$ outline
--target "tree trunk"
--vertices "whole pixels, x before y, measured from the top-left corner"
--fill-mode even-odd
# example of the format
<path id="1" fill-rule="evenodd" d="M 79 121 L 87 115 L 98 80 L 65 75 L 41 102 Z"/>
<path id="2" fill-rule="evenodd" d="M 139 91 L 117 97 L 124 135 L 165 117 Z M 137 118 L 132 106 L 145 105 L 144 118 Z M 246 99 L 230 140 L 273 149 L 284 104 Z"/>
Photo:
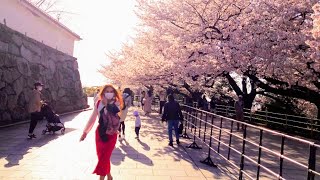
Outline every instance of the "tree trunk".
<path id="1" fill-rule="evenodd" d="M 251 90 L 249 94 L 247 91 L 247 87 L 246 78 L 243 78 L 242 83 L 242 91 L 240 88 L 237 84 L 235 80 L 231 77 L 229 73 L 225 73 L 224 75 L 227 79 L 230 85 L 237 95 L 238 96 L 242 95 L 243 97 L 244 104 L 244 108 L 251 109 L 254 100 L 256 96 L 256 90 L 255 81 L 251 81 Z"/>

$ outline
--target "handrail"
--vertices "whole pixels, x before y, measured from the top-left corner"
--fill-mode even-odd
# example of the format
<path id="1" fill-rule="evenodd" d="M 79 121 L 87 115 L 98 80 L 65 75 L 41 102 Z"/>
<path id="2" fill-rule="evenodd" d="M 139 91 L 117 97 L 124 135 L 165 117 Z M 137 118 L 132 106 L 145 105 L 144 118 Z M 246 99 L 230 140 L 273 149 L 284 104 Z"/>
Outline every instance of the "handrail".
<path id="1" fill-rule="evenodd" d="M 269 111 L 257 110 L 256 112 L 270 113 L 271 114 L 278 115 L 282 115 L 294 117 L 299 118 L 310 119 L 320 121 L 320 119 L 312 118 L 305 117 L 303 116 L 299 116 L 288 114 L 278 113 Z M 216 107 L 226 107 L 231 108 L 235 109 L 234 108 L 233 106 L 221 105 L 217 104 L 219 105 L 216 105 Z M 251 111 L 251 109 L 245 108 L 244 109 L 244 110 L 249 111 Z"/>
<path id="2" fill-rule="evenodd" d="M 189 138 L 188 134 L 193 134 L 193 143 L 187 147 L 191 148 L 200 149 L 196 142 L 196 139 L 201 141 L 209 148 L 208 157 L 202 162 L 211 166 L 215 166 L 210 156 L 210 152 L 213 151 L 230 163 L 230 165 L 239 170 L 239 179 L 243 179 L 243 175 L 249 179 L 259 179 L 260 172 L 260 168 L 264 169 L 268 174 L 278 179 L 285 179 L 285 175 L 283 175 L 283 161 L 285 160 L 296 166 L 293 167 L 299 167 L 300 169 L 304 169 L 307 174 L 306 179 L 314 180 L 316 176 L 320 178 L 320 172 L 315 170 L 316 160 L 316 150 L 320 149 L 320 146 L 314 142 L 295 137 L 262 127 L 257 126 L 220 115 L 202 110 L 186 105 L 181 105 L 183 109 L 185 124 L 183 137 Z M 309 156 L 305 158 L 305 162 L 299 162 L 293 158 L 285 154 L 286 149 L 284 148 L 288 139 L 309 146 Z M 261 150 L 263 150 L 264 154 L 267 153 L 279 158 L 280 162 L 279 166 L 280 170 L 279 172 L 275 172 L 261 163 Z M 281 152 L 277 152 L 269 148 L 265 144 L 263 147 L 263 133 L 268 133 L 274 136 L 281 137 L 282 141 L 281 144 Z M 257 162 L 245 152 L 247 142 L 256 148 L 259 149 L 258 160 Z M 249 129 L 259 130 L 261 136 L 254 136 L 256 137 L 260 137 L 260 142 L 259 144 L 247 138 L 247 133 Z M 245 162 L 257 167 L 257 173 L 256 171 L 257 178 L 251 176 L 244 167 Z M 242 140 L 242 150 L 236 149 L 234 145 L 232 147 L 232 137 L 236 137 L 237 139 Z M 231 151 L 240 155 L 240 166 L 236 165 L 235 160 L 231 161 L 229 156 Z M 235 122 L 243 126 L 242 135 L 238 133 L 242 131 L 233 132 Z M 226 147 L 228 152 L 228 157 L 223 153 L 220 152 L 220 145 Z M 229 143 L 221 139 L 222 134 L 223 134 L 229 137 Z M 219 143 L 216 149 L 212 145 L 212 140 L 214 140 Z M 205 142 L 205 138 L 209 135 L 210 143 Z M 219 134 L 219 138 L 213 135 L 213 130 Z M 222 125 L 229 122 L 228 127 Z M 214 124 L 218 120 L 220 125 Z M 211 123 L 208 119 L 209 115 L 211 118 Z M 187 132 L 187 130 L 191 130 L 191 132 Z"/>
<path id="3" fill-rule="evenodd" d="M 279 128 L 283 131 L 308 137 L 315 138 L 320 135 L 320 120 L 318 119 L 292 115 L 286 114 L 277 113 L 265 111 L 258 111 L 252 112 L 248 109 L 244 109 L 244 115 L 245 121 L 252 123 L 259 123 L 266 124 L 267 126 L 272 128 L 275 124 L 277 126 L 273 128 Z M 222 114 L 228 116 L 235 116 L 235 108 L 231 106 L 221 105 L 216 105 L 215 113 Z"/>

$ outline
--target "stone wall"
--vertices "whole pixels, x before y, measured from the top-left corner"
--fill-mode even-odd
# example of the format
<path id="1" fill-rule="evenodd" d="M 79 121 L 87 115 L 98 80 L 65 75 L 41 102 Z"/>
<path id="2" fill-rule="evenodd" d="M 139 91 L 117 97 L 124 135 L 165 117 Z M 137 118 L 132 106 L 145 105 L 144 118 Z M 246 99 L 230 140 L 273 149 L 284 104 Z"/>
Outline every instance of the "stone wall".
<path id="1" fill-rule="evenodd" d="M 27 112 L 27 106 L 31 90 L 35 81 L 40 81 L 45 85 L 42 93 L 45 100 L 49 101 L 51 105 L 57 113 L 66 112 L 86 108 L 87 106 L 87 99 L 83 92 L 76 58 L 63 53 L 34 40 L 1 24 L 0 25 L 0 125 L 2 125 L 26 120 L 29 116 Z"/>

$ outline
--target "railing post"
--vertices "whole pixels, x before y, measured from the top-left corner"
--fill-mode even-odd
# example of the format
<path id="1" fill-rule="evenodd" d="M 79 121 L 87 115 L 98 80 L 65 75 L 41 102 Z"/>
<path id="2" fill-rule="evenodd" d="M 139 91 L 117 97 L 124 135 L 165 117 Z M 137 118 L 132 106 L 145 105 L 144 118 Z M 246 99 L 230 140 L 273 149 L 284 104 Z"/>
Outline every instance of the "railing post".
<path id="1" fill-rule="evenodd" d="M 214 167 L 216 167 L 218 166 L 214 164 L 211 158 L 211 154 L 212 142 L 213 126 L 213 122 L 214 116 L 212 116 L 211 119 L 211 126 L 209 142 L 209 148 L 208 157 L 205 159 L 201 161 L 200 162 L 207 165 Z M 207 121 L 206 122 L 207 124 Z"/>
<path id="2" fill-rule="evenodd" d="M 245 151 L 246 137 L 246 133 L 247 127 L 245 124 L 244 128 L 243 137 L 242 152 L 241 156 L 240 169 L 239 176 L 239 180 L 242 180 L 243 178 L 243 172 L 242 172 L 244 168 L 244 159 Z"/>
<path id="3" fill-rule="evenodd" d="M 203 111 L 201 111 L 199 123 L 199 131 L 198 136 L 200 139 L 201 135 L 201 127 L 203 114 Z"/>
<path id="4" fill-rule="evenodd" d="M 261 157 L 262 147 L 261 149 L 262 145 L 263 131 L 264 130 L 260 129 L 259 147 L 258 160 L 257 174 L 257 178 L 255 179 L 259 180 L 260 170 Z"/>
<path id="5" fill-rule="evenodd" d="M 197 120 L 198 114 L 197 109 L 193 110 L 195 111 L 195 121 L 193 121 L 193 125 L 191 125 L 195 127 L 194 128 L 193 136 L 194 134 L 193 138 L 193 142 L 188 146 L 187 147 L 187 148 L 198 149 L 203 149 L 197 145 L 195 139 L 196 139 L 197 131 Z"/>
<path id="6" fill-rule="evenodd" d="M 205 142 L 206 135 L 207 127 L 208 113 L 206 113 L 205 120 L 205 126 L 204 133 L 203 142 Z"/>
<path id="7" fill-rule="evenodd" d="M 285 136 L 282 136 L 281 141 L 281 150 L 280 155 L 281 153 L 280 160 L 280 167 L 279 176 L 282 177 L 283 167 L 283 157 L 282 157 L 284 153 L 284 148 Z"/>
<path id="8" fill-rule="evenodd" d="M 287 114 L 285 114 L 285 128 L 287 131 L 288 127 L 288 121 Z"/>
<path id="9" fill-rule="evenodd" d="M 188 139 L 192 139 L 188 136 L 187 131 L 187 127 L 188 129 L 190 122 L 189 124 L 190 120 L 190 108 L 186 106 L 185 105 L 186 111 L 185 109 L 186 115 L 186 119 L 185 117 L 186 121 L 185 119 L 184 135 L 183 133 L 182 138 Z"/>
<path id="10" fill-rule="evenodd" d="M 315 178 L 315 174 L 310 171 L 315 171 L 316 163 L 316 152 L 317 148 L 312 144 L 310 144 L 309 147 L 309 152 L 310 150 L 309 154 L 308 167 L 308 178 L 306 179 L 310 180 L 314 180 Z"/>
<path id="11" fill-rule="evenodd" d="M 221 139 L 222 127 L 222 117 L 220 118 L 220 122 L 219 135 L 218 148 L 218 153 L 220 153 L 220 143 Z"/>
<path id="12" fill-rule="evenodd" d="M 229 108 L 230 107 L 226 106 L 226 117 L 228 117 Z"/>
<path id="13" fill-rule="evenodd" d="M 232 141 L 232 137 L 233 127 L 234 121 L 231 121 L 231 126 L 229 138 L 228 152 L 228 156 L 227 159 L 230 160 L 230 153 L 231 147 L 230 149 Z"/>
<path id="14" fill-rule="evenodd" d="M 252 123 L 253 123 L 252 118 L 252 111 L 250 109 L 250 117 L 249 122 Z"/>

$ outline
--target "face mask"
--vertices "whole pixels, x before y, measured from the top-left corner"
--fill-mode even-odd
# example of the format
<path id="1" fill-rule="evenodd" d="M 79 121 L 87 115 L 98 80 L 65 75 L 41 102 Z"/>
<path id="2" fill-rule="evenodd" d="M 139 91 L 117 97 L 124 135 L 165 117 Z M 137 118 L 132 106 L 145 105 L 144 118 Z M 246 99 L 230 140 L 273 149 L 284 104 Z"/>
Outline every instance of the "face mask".
<path id="1" fill-rule="evenodd" d="M 112 99 L 114 97 L 114 93 L 106 93 L 104 94 L 107 99 Z"/>
<path id="2" fill-rule="evenodd" d="M 38 86 L 37 89 L 40 91 L 42 91 L 43 87 L 42 86 Z"/>

